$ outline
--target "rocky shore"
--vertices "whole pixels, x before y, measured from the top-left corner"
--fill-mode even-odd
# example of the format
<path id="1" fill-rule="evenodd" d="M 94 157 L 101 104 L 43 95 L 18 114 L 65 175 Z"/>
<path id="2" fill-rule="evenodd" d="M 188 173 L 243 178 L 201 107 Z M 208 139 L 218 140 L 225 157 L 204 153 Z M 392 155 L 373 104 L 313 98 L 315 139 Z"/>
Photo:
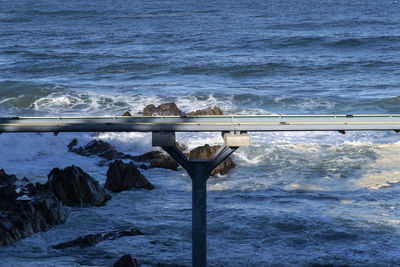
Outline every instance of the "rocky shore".
<path id="1" fill-rule="evenodd" d="M 155 150 L 139 155 L 131 155 L 120 152 L 110 144 L 101 140 L 95 139 L 84 145 L 80 145 L 79 140 L 74 138 L 67 147 L 69 152 L 88 157 L 99 157 L 101 165 L 108 166 L 107 179 L 103 188 L 96 179 L 77 166 L 72 165 L 63 169 L 55 168 L 48 172 L 46 183 L 32 183 L 26 178 L 19 179 L 14 175 L 7 174 L 4 170 L 0 169 L 0 246 L 12 244 L 35 233 L 48 230 L 52 227 L 65 222 L 67 216 L 66 207 L 78 207 L 83 208 L 106 205 L 111 198 L 107 191 L 118 192 L 135 189 L 150 190 L 155 188 L 138 169 L 161 168 L 177 171 L 179 165 L 175 160 L 161 150 Z M 96 245 L 99 241 L 110 240 L 129 235 L 144 235 L 139 229 L 134 228 L 120 231 L 92 234 L 51 246 L 54 249 L 62 249 L 74 246 L 83 247 Z M 152 105 L 146 106 L 141 114 L 145 116 L 162 115 L 198 116 L 203 115 L 223 115 L 222 111 L 217 107 L 194 111 L 186 114 L 177 107 L 175 103 L 166 103 L 158 106 Z M 190 159 L 210 159 L 220 147 L 206 145 L 190 150 L 184 145 L 177 144 L 178 148 Z M 227 173 L 235 164 L 232 159 L 228 158 L 213 171 L 211 175 Z M 125 255 L 113 266 L 139 266 L 136 260 L 129 255 Z M 130 112 L 125 112 L 122 116 L 131 116 Z"/>

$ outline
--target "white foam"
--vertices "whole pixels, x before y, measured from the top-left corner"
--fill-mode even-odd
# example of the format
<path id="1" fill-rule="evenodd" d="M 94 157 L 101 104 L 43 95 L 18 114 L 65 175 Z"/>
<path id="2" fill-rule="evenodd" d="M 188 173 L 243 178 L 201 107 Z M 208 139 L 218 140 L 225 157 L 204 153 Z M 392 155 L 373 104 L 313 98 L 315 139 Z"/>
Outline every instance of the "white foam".
<path id="1" fill-rule="evenodd" d="M 109 132 L 111 133 L 101 133 L 97 135 L 97 138 L 113 145 L 117 150 L 128 154 L 135 155 L 142 154 L 152 150 L 151 133 L 127 132 L 123 132 L 115 133 Z"/>
<path id="2" fill-rule="evenodd" d="M 193 111 L 210 107 L 218 106 L 224 111 L 229 111 L 232 107 L 232 97 L 217 99 L 214 95 L 209 95 L 204 97 L 190 96 L 182 96 L 176 97 L 166 100 L 160 97 L 155 96 L 139 95 L 123 92 L 113 92 L 112 94 L 105 92 L 87 91 L 83 92 L 76 90 L 71 90 L 67 92 L 54 92 L 44 97 L 35 100 L 31 105 L 31 109 L 42 112 L 46 112 L 50 115 L 59 115 L 65 113 L 83 115 L 81 114 L 104 115 L 117 115 L 127 110 L 134 114 L 142 111 L 144 107 L 150 104 L 159 105 L 166 102 L 175 102 L 179 108 L 185 112 Z"/>
<path id="3" fill-rule="evenodd" d="M 18 134 L 4 134 L 0 135 L 0 146 L 2 150 L 0 157 L 2 164 L 1 168 L 5 169 L 8 174 L 15 174 L 18 178 L 27 177 L 34 181 L 47 182 L 47 175 L 51 169 L 56 167 L 60 168 L 64 168 L 71 165 L 76 165 L 80 167 L 85 171 L 94 176 L 101 181 L 104 181 L 105 174 L 104 169 L 96 165 L 100 161 L 96 158 L 84 157 L 68 152 L 67 146 L 74 137 L 78 137 L 81 142 L 85 144 L 93 138 L 88 134 L 81 134 L 61 133 L 56 137 L 49 133 L 40 134 L 30 133 L 20 133 Z"/>
<path id="4" fill-rule="evenodd" d="M 330 110 L 334 109 L 335 105 L 335 103 L 319 98 L 303 98 L 301 102 L 296 103 L 292 103 L 285 101 L 291 99 L 291 97 L 274 97 L 274 102 L 281 105 L 285 108 L 290 108 L 308 112 L 310 111 L 314 111 L 320 109 Z"/>
<path id="5" fill-rule="evenodd" d="M 377 159 L 369 164 L 364 168 L 365 172 L 361 178 L 354 180 L 354 183 L 359 186 L 367 188 L 376 190 L 381 188 L 390 186 L 394 184 L 400 183 L 400 159 L 398 156 L 400 152 L 400 142 L 393 144 L 388 144 L 380 145 L 376 146 L 374 150 L 377 155 Z"/>

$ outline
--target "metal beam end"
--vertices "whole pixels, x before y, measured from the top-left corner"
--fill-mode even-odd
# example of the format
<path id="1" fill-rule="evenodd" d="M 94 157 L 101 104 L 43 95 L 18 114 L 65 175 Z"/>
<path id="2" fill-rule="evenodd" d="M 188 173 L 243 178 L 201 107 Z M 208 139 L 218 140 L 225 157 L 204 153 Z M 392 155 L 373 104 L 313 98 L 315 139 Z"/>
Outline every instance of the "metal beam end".
<path id="1" fill-rule="evenodd" d="M 152 132 L 152 146 L 162 146 L 167 147 L 176 146 L 175 137 L 175 132 Z"/>
<path id="2" fill-rule="evenodd" d="M 223 136 L 224 141 L 226 145 L 227 146 L 232 147 L 249 146 L 250 144 L 250 139 L 248 134 L 246 133 L 235 134 L 229 133 L 225 133 Z"/>

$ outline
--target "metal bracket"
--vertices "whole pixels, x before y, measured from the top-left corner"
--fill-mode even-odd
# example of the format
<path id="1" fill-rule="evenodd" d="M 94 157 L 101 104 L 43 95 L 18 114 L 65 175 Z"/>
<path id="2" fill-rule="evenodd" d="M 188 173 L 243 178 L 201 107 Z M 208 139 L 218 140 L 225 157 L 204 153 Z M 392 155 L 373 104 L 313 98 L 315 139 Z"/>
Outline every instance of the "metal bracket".
<path id="1" fill-rule="evenodd" d="M 175 147 L 176 145 L 176 141 L 175 132 L 152 132 L 152 146 L 171 147 Z"/>
<path id="2" fill-rule="evenodd" d="M 249 146 L 250 144 L 250 140 L 249 136 L 246 132 L 242 132 L 238 131 L 240 132 L 224 132 L 222 133 L 224 141 L 227 147 L 232 147 Z"/>

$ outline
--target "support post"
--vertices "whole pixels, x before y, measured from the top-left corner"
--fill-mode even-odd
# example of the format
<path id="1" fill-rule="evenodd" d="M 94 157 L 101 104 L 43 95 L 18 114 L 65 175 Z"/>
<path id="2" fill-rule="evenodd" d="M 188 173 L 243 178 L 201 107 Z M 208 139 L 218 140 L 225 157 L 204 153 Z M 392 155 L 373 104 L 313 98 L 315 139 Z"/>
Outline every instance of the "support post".
<path id="1" fill-rule="evenodd" d="M 229 138 L 227 144 L 231 142 L 236 146 L 231 147 L 224 144 L 215 154 L 210 160 L 203 160 L 199 159 L 195 160 L 190 160 L 176 147 L 175 138 L 175 133 L 171 132 L 163 133 L 153 133 L 153 146 L 160 146 L 186 170 L 190 176 L 192 181 L 192 267 L 207 267 L 207 258 L 206 253 L 207 249 L 206 230 L 206 195 L 207 191 L 206 186 L 207 181 L 213 169 L 216 167 L 234 152 L 239 146 L 243 144 L 242 139 L 233 138 L 233 143 Z M 245 146 L 248 142 L 244 142 Z"/>
<path id="2" fill-rule="evenodd" d="M 204 162 L 192 162 L 193 167 L 193 173 L 190 175 L 192 180 L 192 267 L 205 267 L 207 263 L 206 253 L 207 249 L 206 232 L 206 184 L 208 177 L 208 175 L 204 173 Z"/>

